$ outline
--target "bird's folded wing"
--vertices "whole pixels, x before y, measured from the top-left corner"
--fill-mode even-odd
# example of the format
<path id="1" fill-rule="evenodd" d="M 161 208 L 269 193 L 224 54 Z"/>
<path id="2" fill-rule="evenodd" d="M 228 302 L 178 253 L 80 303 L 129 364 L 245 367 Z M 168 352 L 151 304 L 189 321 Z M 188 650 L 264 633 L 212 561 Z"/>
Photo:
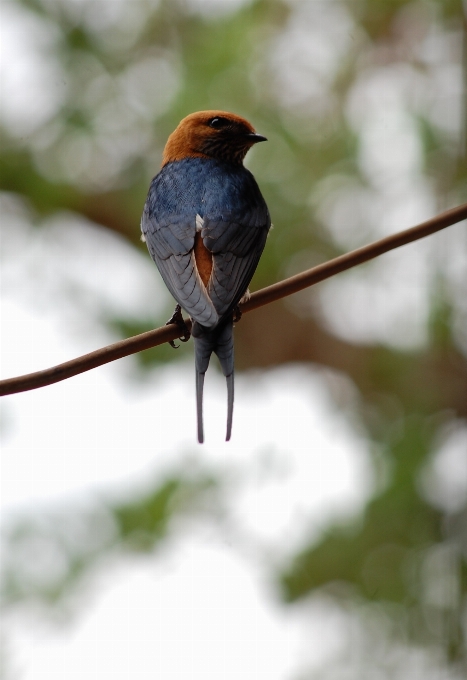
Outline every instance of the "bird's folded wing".
<path id="1" fill-rule="evenodd" d="M 208 293 L 217 312 L 221 317 L 232 311 L 246 291 L 256 268 L 265 244 L 270 224 L 267 209 L 256 209 L 242 216 L 242 222 L 233 219 L 229 220 L 228 216 L 213 220 L 205 217 L 202 234 L 204 244 L 213 254 L 213 267 L 208 288 Z"/>
<path id="2" fill-rule="evenodd" d="M 193 250 L 196 228 L 195 215 L 191 221 L 184 216 L 170 215 L 170 220 L 158 220 L 145 210 L 143 214 L 141 227 L 151 255 L 156 264 L 167 287 L 175 299 L 194 320 L 207 327 L 215 326 L 220 318 L 197 271 Z"/>

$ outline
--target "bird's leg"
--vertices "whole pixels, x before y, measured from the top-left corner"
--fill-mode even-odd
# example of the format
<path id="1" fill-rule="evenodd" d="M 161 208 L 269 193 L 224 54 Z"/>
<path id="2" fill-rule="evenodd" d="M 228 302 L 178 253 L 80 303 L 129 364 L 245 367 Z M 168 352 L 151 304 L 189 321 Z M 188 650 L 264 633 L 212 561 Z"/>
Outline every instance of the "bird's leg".
<path id="1" fill-rule="evenodd" d="M 191 334 L 186 325 L 181 312 L 181 307 L 178 303 L 175 308 L 174 312 L 171 318 L 167 321 L 165 325 L 176 324 L 183 334 L 178 338 L 183 342 L 187 342 L 190 338 Z M 173 348 L 177 349 L 179 346 L 176 345 L 174 341 L 169 341 L 169 343 Z"/>
<path id="2" fill-rule="evenodd" d="M 233 311 L 233 315 L 232 319 L 234 323 L 239 322 L 242 317 L 242 312 L 239 305 L 241 305 L 249 300 L 251 296 L 249 289 L 247 287 L 247 289 L 244 294 L 239 301 L 239 303 L 234 307 Z"/>
<path id="3" fill-rule="evenodd" d="M 242 317 L 242 312 L 239 307 L 240 306 L 236 305 L 233 310 L 233 318 L 232 316 L 233 323 L 237 323 Z"/>

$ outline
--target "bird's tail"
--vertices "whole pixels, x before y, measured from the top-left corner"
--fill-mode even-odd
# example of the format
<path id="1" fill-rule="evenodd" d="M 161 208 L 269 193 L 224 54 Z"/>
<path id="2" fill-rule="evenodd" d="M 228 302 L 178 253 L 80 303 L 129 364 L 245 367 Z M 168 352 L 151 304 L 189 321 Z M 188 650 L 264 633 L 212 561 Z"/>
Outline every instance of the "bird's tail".
<path id="1" fill-rule="evenodd" d="M 234 394 L 234 356 L 233 333 L 233 320 L 229 318 L 219 326 L 212 330 L 206 328 L 194 321 L 192 332 L 195 348 L 196 384 L 197 419 L 198 433 L 198 442 L 203 443 L 204 439 L 203 416 L 203 391 L 205 374 L 208 367 L 211 355 L 213 351 L 218 357 L 227 382 L 227 394 L 228 400 L 226 441 L 230 440 L 232 425 Z"/>

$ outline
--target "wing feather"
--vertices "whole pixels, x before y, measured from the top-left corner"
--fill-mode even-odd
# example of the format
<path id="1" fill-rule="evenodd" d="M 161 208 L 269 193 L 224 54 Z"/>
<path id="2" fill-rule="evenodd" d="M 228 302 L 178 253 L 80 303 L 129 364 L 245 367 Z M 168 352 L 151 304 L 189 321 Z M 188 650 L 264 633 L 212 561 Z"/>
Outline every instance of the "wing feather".
<path id="1" fill-rule="evenodd" d="M 246 291 L 255 271 L 264 247 L 270 224 L 267 215 L 263 217 L 264 221 L 258 228 L 254 224 L 256 215 L 251 215 L 250 224 L 233 223 L 222 233 L 229 232 L 231 239 L 230 243 L 224 245 L 225 250 L 221 253 L 214 251 L 213 256 L 213 269 L 208 287 L 208 293 L 218 313 L 221 318 L 232 311 Z M 209 231 L 210 227 L 209 221 L 205 220 L 206 230 Z M 215 230 L 219 229 L 223 226 L 216 223 Z"/>
<path id="2" fill-rule="evenodd" d="M 209 327 L 217 325 L 219 317 L 209 297 L 197 271 L 193 255 L 194 236 L 196 231 L 195 216 L 183 225 L 179 222 L 174 224 L 173 231 L 170 224 L 160 227 L 156 215 L 151 215 L 145 210 L 143 214 L 142 229 L 150 253 L 157 266 L 166 285 L 173 297 L 188 313 L 195 320 L 201 324 Z"/>

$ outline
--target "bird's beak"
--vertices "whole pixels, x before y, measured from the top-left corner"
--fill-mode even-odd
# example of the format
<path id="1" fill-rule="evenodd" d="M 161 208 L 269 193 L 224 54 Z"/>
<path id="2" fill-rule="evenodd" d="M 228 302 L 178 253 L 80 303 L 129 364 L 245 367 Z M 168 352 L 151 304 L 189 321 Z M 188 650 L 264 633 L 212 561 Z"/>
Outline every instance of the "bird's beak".
<path id="1" fill-rule="evenodd" d="M 259 134 L 255 133 L 247 133 L 246 138 L 252 143 L 256 143 L 264 141 L 267 141 L 267 138 Z"/>

